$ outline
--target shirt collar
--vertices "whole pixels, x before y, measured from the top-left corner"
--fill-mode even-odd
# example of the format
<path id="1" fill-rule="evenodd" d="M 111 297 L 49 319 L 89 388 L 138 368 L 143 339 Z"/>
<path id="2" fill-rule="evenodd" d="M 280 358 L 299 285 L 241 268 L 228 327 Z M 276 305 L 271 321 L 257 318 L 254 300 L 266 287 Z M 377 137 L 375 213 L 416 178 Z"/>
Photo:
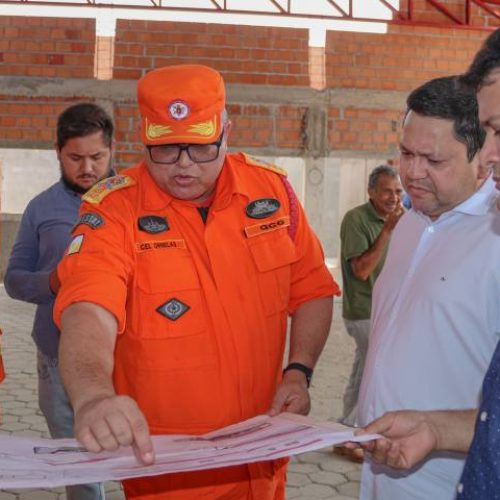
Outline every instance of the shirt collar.
<path id="1" fill-rule="evenodd" d="M 64 181 L 62 177 L 59 179 L 59 183 L 63 191 L 68 194 L 71 198 L 76 198 L 79 200 L 81 199 L 81 195 L 78 193 L 77 193 L 69 187 L 67 185 Z"/>
<path id="2" fill-rule="evenodd" d="M 495 202 L 498 195 L 492 176 L 490 175 L 483 183 L 478 190 L 460 204 L 448 211 L 440 215 L 434 222 L 429 217 L 421 212 L 414 210 L 417 214 L 431 223 L 437 223 L 441 221 L 446 220 L 458 213 L 474 216 L 479 216 L 484 215 L 490 211 L 492 206 Z"/>
<path id="3" fill-rule="evenodd" d="M 216 188 L 211 207 L 216 210 L 225 208 L 229 205 L 234 194 L 242 194 L 249 197 L 247 185 L 239 173 L 241 168 L 245 168 L 245 165 L 240 165 L 236 158 L 239 155 L 226 154 L 225 161 L 218 179 Z M 141 162 L 139 166 L 140 178 L 140 183 L 143 184 L 142 195 L 144 198 L 144 208 L 152 210 L 161 210 L 173 202 L 190 203 L 177 200 L 159 188 L 149 172 L 145 163 Z"/>
<path id="4" fill-rule="evenodd" d="M 190 201 L 177 200 L 161 189 L 158 186 L 151 176 L 145 163 L 141 162 L 139 166 L 140 178 L 140 183 L 144 186 L 142 190 L 144 201 L 144 208 L 154 210 L 160 210 L 175 202 L 186 204 L 190 204 Z M 234 168 L 230 168 L 228 160 L 228 155 L 226 155 L 225 161 L 218 179 L 211 207 L 215 209 L 220 209 L 229 205 L 232 195 L 243 190 L 241 181 Z"/>
<path id="5" fill-rule="evenodd" d="M 366 204 L 368 210 L 370 214 L 374 219 L 383 221 L 384 223 L 385 221 L 385 219 L 378 213 L 373 204 L 371 200 L 368 200 L 368 202 Z"/>
<path id="6" fill-rule="evenodd" d="M 142 197 L 144 198 L 144 208 L 151 210 L 160 210 L 169 205 L 173 199 L 169 194 L 160 189 L 150 174 L 148 168 L 143 160 L 138 166 L 139 176 L 139 182 L 141 186 Z"/>
<path id="7" fill-rule="evenodd" d="M 494 182 L 491 176 L 489 176 L 475 193 L 463 202 L 452 209 L 451 212 L 455 212 L 470 215 L 483 215 L 487 213 L 497 196 L 497 193 Z"/>
<path id="8" fill-rule="evenodd" d="M 214 200 L 212 207 L 216 210 L 226 208 L 230 203 L 233 195 L 238 194 L 244 195 L 249 199 L 250 197 L 248 181 L 246 183 L 241 174 L 242 169 L 247 168 L 246 162 L 237 160 L 243 160 L 243 154 L 226 154 L 224 165 L 218 180 Z"/>

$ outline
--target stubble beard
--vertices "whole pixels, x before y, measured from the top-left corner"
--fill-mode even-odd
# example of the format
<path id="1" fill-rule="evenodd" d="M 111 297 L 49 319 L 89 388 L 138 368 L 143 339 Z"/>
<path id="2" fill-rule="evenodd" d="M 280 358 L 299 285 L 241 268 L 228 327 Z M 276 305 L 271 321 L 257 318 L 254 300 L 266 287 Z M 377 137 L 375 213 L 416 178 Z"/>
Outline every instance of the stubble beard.
<path id="1" fill-rule="evenodd" d="M 66 187 L 77 194 L 82 195 L 89 191 L 96 183 L 103 179 L 111 177 L 117 174 L 113 170 L 110 160 L 108 168 L 105 174 L 101 177 L 96 180 L 95 183 L 88 187 L 83 187 L 72 181 L 67 177 L 61 164 L 60 163 L 60 168 L 61 178 Z"/>

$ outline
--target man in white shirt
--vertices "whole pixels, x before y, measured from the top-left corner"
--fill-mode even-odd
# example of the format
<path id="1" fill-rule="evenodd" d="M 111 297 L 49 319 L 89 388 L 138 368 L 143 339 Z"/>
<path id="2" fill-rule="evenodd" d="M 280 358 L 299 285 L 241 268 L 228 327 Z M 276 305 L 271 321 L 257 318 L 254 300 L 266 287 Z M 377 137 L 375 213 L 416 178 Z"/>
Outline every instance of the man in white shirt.
<path id="1" fill-rule="evenodd" d="M 402 131 L 400 168 L 401 180 L 412 201 L 412 208 L 399 222 L 392 236 L 384 269 L 379 277 L 374 290 L 369 351 L 360 392 L 358 422 L 364 426 L 387 411 L 410 408 L 419 410 L 471 408 L 477 406 L 482 380 L 496 345 L 500 328 L 498 301 L 500 294 L 500 234 L 494 225 L 496 193 L 494 182 L 487 177 L 487 169 L 480 166 L 479 152 L 485 138 L 479 123 L 475 93 L 461 86 L 453 76 L 429 81 L 410 94 Z M 425 461 L 408 471 L 397 471 L 367 459 L 364 465 L 361 488 L 361 500 L 452 500 L 463 465 L 463 456 L 441 453 L 429 455 Z"/>

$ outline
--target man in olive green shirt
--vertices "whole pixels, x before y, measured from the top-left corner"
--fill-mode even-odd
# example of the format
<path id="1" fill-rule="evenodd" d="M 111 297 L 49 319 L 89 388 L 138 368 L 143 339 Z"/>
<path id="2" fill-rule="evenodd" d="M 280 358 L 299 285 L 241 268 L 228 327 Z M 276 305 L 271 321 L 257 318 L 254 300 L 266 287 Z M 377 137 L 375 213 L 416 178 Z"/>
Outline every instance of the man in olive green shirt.
<path id="1" fill-rule="evenodd" d="M 349 425 L 354 425 L 358 395 L 368 346 L 372 293 L 375 281 L 383 266 L 391 233 L 404 211 L 401 201 L 403 191 L 397 170 L 387 165 L 382 165 L 375 168 L 369 176 L 368 189 L 369 201 L 348 211 L 343 218 L 340 234 L 341 240 L 341 262 L 343 282 L 343 318 L 348 333 L 356 343 L 355 357 L 349 381 L 343 399 L 344 407 L 340 422 Z"/>

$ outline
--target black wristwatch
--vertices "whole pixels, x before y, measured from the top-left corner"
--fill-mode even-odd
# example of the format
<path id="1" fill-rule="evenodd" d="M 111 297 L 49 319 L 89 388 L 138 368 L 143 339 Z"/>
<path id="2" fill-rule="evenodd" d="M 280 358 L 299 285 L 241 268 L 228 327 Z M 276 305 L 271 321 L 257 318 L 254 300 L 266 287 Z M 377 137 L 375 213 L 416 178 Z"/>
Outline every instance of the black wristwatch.
<path id="1" fill-rule="evenodd" d="M 296 370 L 300 371 L 305 375 L 306 379 L 307 387 L 309 388 L 313 373 L 313 369 L 307 366 L 300 363 L 294 362 L 289 364 L 288 364 L 284 370 L 283 369 L 283 374 L 290 370 Z"/>

